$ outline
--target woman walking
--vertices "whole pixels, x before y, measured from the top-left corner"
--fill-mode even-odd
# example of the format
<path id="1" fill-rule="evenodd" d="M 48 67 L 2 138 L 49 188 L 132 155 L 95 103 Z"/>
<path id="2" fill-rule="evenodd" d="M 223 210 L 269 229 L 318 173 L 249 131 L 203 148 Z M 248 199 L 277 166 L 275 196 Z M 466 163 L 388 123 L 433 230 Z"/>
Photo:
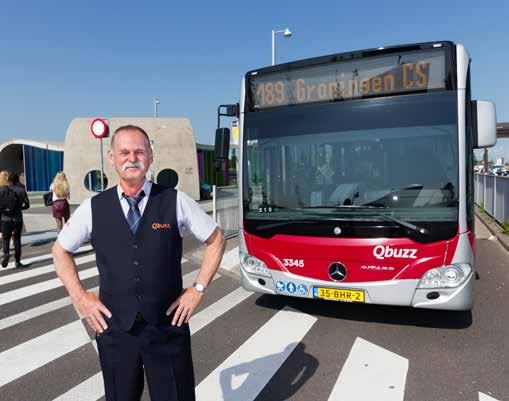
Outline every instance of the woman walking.
<path id="1" fill-rule="evenodd" d="M 28 196 L 24 188 L 19 182 L 19 176 L 15 173 L 8 174 L 5 172 L 0 172 L 0 198 L 1 224 L 3 240 L 3 252 L 2 267 L 7 267 L 10 257 L 10 241 L 12 236 L 13 240 L 15 253 L 15 263 L 16 267 L 23 267 L 21 260 L 21 237 L 23 226 L 23 219 L 22 210 L 27 210 L 30 206 Z"/>
<path id="2" fill-rule="evenodd" d="M 54 192 L 53 193 L 53 201 L 52 212 L 57 224 L 57 231 L 60 232 L 64 224 L 69 220 L 70 216 L 70 210 L 68 200 L 70 196 L 70 188 L 66 176 L 63 172 L 56 173 L 56 175 L 50 187 L 50 191 Z"/>

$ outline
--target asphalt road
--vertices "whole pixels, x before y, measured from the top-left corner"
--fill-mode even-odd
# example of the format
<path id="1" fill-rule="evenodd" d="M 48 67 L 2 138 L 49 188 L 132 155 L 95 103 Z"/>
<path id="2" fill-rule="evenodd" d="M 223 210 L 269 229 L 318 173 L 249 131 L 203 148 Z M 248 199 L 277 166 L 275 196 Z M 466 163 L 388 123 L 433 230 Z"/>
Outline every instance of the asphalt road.
<path id="1" fill-rule="evenodd" d="M 251 294 L 240 289 L 234 268 L 224 265 L 219 277 L 212 283 L 191 325 L 198 400 L 259 401 L 289 400 L 302 401 L 354 400 L 359 401 L 448 401 L 509 400 L 509 298 L 506 293 L 509 280 L 509 255 L 478 223 L 476 264 L 478 275 L 475 286 L 475 306 L 472 312 L 464 313 L 350 304 Z M 88 400 L 101 399 L 102 384 L 93 335 L 79 319 L 47 260 L 35 263 L 22 270 L 10 268 L 0 272 L 0 397 L 1 401 Z M 192 280 L 198 268 L 201 250 L 198 243 L 186 239 L 183 268 L 188 280 Z M 94 289 L 98 284 L 93 253 L 86 251 L 77 256 L 86 287 Z M 51 243 L 24 247 L 24 258 L 47 256 Z M 236 251 L 236 241 L 230 241 L 228 246 L 233 255 Z M 150 400 L 146 390 L 143 400 Z"/>

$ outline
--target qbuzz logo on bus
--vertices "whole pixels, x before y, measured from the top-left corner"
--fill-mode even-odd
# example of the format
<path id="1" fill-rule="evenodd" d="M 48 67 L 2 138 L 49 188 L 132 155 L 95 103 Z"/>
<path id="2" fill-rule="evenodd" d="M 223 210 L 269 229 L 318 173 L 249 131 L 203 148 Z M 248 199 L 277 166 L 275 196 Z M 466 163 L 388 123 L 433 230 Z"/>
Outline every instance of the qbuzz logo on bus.
<path id="1" fill-rule="evenodd" d="M 413 259 L 417 259 L 417 249 L 392 248 L 388 246 L 379 245 L 374 248 L 373 254 L 377 259 L 382 260 L 386 258 L 398 258 L 407 259 L 405 258 Z"/>

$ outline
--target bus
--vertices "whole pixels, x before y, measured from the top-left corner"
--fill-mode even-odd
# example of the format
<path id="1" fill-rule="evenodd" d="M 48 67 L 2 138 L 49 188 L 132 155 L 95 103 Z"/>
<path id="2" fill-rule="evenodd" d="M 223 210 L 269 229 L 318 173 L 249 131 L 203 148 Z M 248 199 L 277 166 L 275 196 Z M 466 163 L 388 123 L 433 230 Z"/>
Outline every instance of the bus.
<path id="1" fill-rule="evenodd" d="M 240 220 L 239 239 L 241 283 L 245 289 L 260 293 L 327 300 L 451 310 L 470 310 L 473 304 L 474 254 L 473 149 L 493 146 L 496 141 L 496 114 L 493 102 L 471 100 L 470 57 L 464 45 L 443 41 L 380 48 L 336 54 L 281 64 L 249 71 L 242 80 L 240 101 L 237 105 L 240 130 L 239 179 Z M 225 158 L 228 129 L 216 130 L 216 154 Z"/>

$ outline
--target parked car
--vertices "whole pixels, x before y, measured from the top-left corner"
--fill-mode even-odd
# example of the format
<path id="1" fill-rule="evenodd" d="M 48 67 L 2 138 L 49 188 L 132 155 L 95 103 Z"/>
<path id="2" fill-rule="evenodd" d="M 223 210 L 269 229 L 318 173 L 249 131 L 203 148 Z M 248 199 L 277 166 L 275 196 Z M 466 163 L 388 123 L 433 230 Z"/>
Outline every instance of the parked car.
<path id="1" fill-rule="evenodd" d="M 509 170 L 506 168 L 502 166 L 492 167 L 492 172 L 494 175 L 501 176 L 508 176 L 509 174 Z"/>

